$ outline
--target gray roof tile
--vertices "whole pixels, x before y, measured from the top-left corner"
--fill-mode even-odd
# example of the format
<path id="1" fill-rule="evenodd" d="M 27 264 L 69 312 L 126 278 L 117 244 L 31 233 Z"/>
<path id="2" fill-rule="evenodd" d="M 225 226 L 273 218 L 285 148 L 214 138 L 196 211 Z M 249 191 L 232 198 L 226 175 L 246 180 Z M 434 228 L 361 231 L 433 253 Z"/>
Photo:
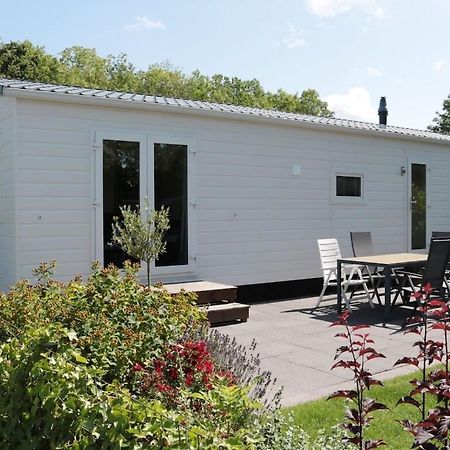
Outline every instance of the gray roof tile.
<path id="1" fill-rule="evenodd" d="M 244 115 L 293 121 L 305 123 L 317 123 L 332 127 L 347 128 L 378 132 L 384 135 L 393 134 L 442 141 L 450 143 L 450 135 L 445 135 L 432 132 L 428 130 L 420 130 L 403 127 L 389 126 L 381 129 L 378 124 L 347 119 L 318 117 L 278 111 L 216 103 L 204 101 L 188 100 L 158 96 L 85 88 L 73 86 L 67 86 L 0 78 L 0 84 L 7 90 L 20 90 L 52 92 L 58 95 L 67 95 L 91 97 L 156 104 L 174 108 L 186 108 L 213 111 L 226 112 L 238 115 Z"/>

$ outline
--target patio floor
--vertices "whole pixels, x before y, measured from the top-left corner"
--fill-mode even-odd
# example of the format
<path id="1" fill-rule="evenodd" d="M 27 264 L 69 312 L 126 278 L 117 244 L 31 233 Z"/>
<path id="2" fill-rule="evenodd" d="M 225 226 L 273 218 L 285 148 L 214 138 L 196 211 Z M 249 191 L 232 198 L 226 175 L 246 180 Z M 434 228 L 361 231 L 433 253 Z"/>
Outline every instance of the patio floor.
<path id="1" fill-rule="evenodd" d="M 281 405 L 289 406 L 326 396 L 336 390 L 351 387 L 349 372 L 339 368 L 331 370 L 336 348 L 346 342 L 342 338 L 333 337 L 339 328 L 329 326 L 337 317 L 335 304 L 337 300 L 331 296 L 323 300 L 318 310 L 312 311 L 317 298 L 308 298 L 294 299 L 251 305 L 249 322 L 221 327 L 219 331 L 235 337 L 239 344 L 248 345 L 255 339 L 257 343 L 256 352 L 260 354 L 262 369 L 271 371 L 277 379 L 279 384 L 285 386 Z M 411 314 L 411 308 L 399 307 L 393 309 L 389 323 L 383 328 L 383 310 L 378 305 L 372 310 L 364 299 L 355 305 L 351 315 L 350 324 L 368 324 L 372 327 L 368 330 L 375 341 L 374 348 L 385 355 L 387 359 L 376 359 L 370 362 L 368 367 L 377 378 L 382 380 L 410 372 L 410 366 L 400 366 L 393 369 L 393 364 L 401 357 L 414 355 L 416 350 L 412 348 L 412 343 L 417 339 L 417 335 L 411 334 L 404 335 L 401 325 L 406 317 Z"/>

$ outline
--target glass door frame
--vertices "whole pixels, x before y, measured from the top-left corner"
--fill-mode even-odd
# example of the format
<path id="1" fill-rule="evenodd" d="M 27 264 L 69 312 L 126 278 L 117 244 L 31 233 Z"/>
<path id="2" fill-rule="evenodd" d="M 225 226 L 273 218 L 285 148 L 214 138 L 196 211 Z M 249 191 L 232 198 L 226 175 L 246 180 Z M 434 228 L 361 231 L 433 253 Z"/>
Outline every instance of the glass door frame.
<path id="1" fill-rule="evenodd" d="M 147 178 L 147 163 L 146 138 L 145 134 L 141 134 L 129 132 L 107 131 L 99 131 L 95 133 L 94 144 L 94 197 L 93 201 L 94 217 L 94 233 L 93 237 L 94 241 L 94 258 L 104 267 L 104 243 L 103 218 L 103 140 L 110 140 L 139 142 L 139 169 L 140 173 L 139 186 L 139 199 L 141 207 L 146 194 Z"/>
<path id="2" fill-rule="evenodd" d="M 154 145 L 158 143 L 187 146 L 187 214 L 188 218 L 187 223 L 188 230 L 187 234 L 188 238 L 188 264 L 184 265 L 166 266 L 156 266 L 153 261 L 151 268 L 152 273 L 166 279 L 188 276 L 195 273 L 197 265 L 197 259 L 195 255 L 195 250 L 197 246 L 196 219 L 196 211 L 197 205 L 195 201 L 196 197 L 196 166 L 195 161 L 197 142 L 193 137 L 175 133 L 149 133 L 147 136 L 147 155 L 148 160 L 147 164 L 147 189 L 150 208 L 154 208 Z"/>
<path id="3" fill-rule="evenodd" d="M 137 131 L 95 130 L 93 134 L 93 148 L 91 185 L 93 186 L 91 198 L 93 210 L 92 221 L 92 243 L 91 260 L 97 260 L 103 267 L 104 261 L 103 205 L 103 140 L 133 141 L 139 143 L 140 174 L 139 187 L 141 209 L 147 196 L 150 208 L 154 208 L 154 144 L 159 143 L 187 145 L 187 170 L 188 244 L 188 264 L 175 266 L 156 266 L 152 263 L 151 272 L 158 279 L 168 280 L 186 277 L 194 274 L 197 266 L 197 259 L 194 254 L 196 243 L 195 191 L 196 167 L 194 160 L 196 153 L 196 141 L 190 136 L 179 136 L 172 134 L 141 133 Z M 140 276 L 145 276 L 145 266 L 141 271 Z"/>
<path id="4" fill-rule="evenodd" d="M 430 187 L 430 178 L 429 174 L 430 170 L 429 161 L 425 159 L 423 155 L 419 155 L 409 154 L 407 157 L 407 190 L 406 188 L 407 196 L 406 200 L 407 206 L 407 251 L 414 253 L 422 253 L 428 250 L 430 235 L 429 229 Z M 421 249 L 412 249 L 412 164 L 425 165 L 425 174 L 426 178 L 425 185 L 426 190 L 425 211 L 425 247 Z"/>

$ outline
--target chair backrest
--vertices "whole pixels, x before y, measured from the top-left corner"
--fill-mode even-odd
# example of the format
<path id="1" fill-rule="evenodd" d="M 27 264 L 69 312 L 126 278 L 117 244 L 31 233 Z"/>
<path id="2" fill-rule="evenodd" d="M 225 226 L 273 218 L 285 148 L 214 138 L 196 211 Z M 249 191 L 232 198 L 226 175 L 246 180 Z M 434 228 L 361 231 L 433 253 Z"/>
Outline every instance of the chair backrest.
<path id="1" fill-rule="evenodd" d="M 372 242 L 371 232 L 350 232 L 351 241 L 352 245 L 353 253 L 355 257 L 366 256 L 370 256 L 374 255 L 374 252 Z"/>
<path id="2" fill-rule="evenodd" d="M 433 231 L 432 234 L 432 239 L 450 239 L 450 232 L 440 231 Z"/>
<path id="3" fill-rule="evenodd" d="M 328 239 L 319 239 L 317 240 L 323 273 L 324 280 L 328 277 L 331 271 L 330 280 L 336 280 L 337 259 L 341 258 L 341 255 L 337 239 L 333 238 Z"/>
<path id="4" fill-rule="evenodd" d="M 432 239 L 430 245 L 428 257 L 422 281 L 422 285 L 431 284 L 432 288 L 441 290 L 444 279 L 445 272 L 450 253 L 450 239 Z"/>

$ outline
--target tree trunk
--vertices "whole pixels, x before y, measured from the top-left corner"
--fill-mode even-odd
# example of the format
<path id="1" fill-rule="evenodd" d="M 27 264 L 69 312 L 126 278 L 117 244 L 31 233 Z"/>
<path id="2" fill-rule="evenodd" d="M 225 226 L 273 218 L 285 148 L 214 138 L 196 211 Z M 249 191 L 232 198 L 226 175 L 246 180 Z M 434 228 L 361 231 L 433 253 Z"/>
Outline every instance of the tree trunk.
<path id="1" fill-rule="evenodd" d="M 151 262 L 149 261 L 146 262 L 147 272 L 147 283 L 148 287 L 150 287 L 151 281 L 150 266 Z"/>

